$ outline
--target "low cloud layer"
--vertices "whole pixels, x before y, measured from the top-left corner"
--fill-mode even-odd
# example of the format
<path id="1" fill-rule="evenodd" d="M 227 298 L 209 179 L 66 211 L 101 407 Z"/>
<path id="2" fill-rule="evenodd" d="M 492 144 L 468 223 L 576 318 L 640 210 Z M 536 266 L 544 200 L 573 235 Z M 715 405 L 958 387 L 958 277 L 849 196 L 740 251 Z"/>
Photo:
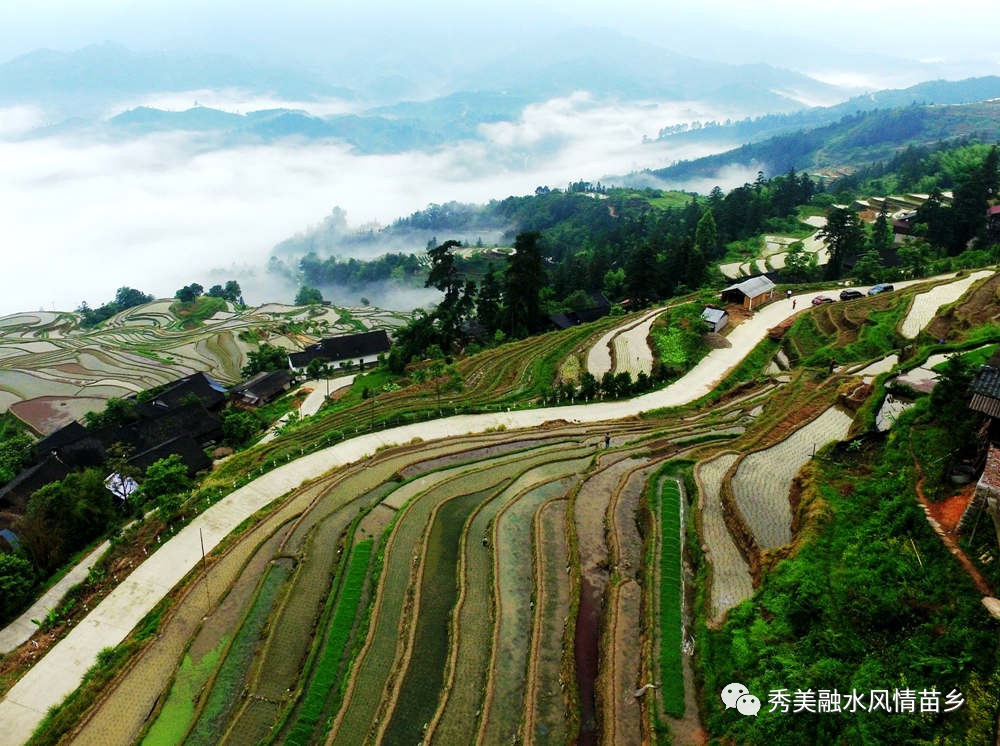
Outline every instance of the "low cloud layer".
<path id="1" fill-rule="evenodd" d="M 583 93 L 527 108 L 518 122 L 482 126 L 479 138 L 432 151 L 361 157 L 342 144 L 288 143 L 228 149 L 206 149 L 196 135 L 170 133 L 113 143 L 58 137 L 19 141 L 0 139 L 0 202 L 5 208 L 0 233 L 4 256 L 4 293 L 0 298 L 0 314 L 41 308 L 72 309 L 85 300 L 93 306 L 112 298 L 117 287 L 126 284 L 165 298 L 187 283 L 207 280 L 211 269 L 233 267 L 235 279 L 255 285 L 239 275 L 241 267 L 262 267 L 275 244 L 323 218 L 335 204 L 345 208 L 350 224 L 385 223 L 437 201 L 479 202 L 532 192 L 537 185 L 563 186 L 575 179 L 599 180 L 606 174 L 664 166 L 676 160 L 704 155 L 705 151 L 672 149 L 664 143 L 642 144 L 643 135 L 653 138 L 661 127 L 676 122 L 736 115 L 683 104 L 603 105 Z M 0 138 L 16 136 L 35 121 L 31 111 L 5 110 L 0 116 Z M 281 299 L 248 295 L 251 304 Z M 245 109 L 246 102 L 229 101 Z"/>

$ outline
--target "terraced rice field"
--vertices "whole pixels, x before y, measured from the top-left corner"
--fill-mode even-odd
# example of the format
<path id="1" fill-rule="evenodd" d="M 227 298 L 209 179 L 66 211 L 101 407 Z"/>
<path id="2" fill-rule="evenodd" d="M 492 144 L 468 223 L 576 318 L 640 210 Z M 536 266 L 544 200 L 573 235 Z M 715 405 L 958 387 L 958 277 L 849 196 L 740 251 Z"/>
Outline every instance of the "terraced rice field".
<path id="1" fill-rule="evenodd" d="M 653 358 L 647 340 L 651 326 L 656 317 L 664 311 L 662 307 L 623 320 L 618 318 L 618 324 L 596 340 L 587 353 L 586 370 L 599 379 L 607 372 L 617 373 L 627 371 L 634 377 L 641 371 L 651 373 Z M 614 348 L 614 357 L 610 352 Z"/>
<path id="2" fill-rule="evenodd" d="M 915 295 L 909 310 L 900 327 L 900 332 L 905 338 L 914 339 L 919 333 L 936 315 L 938 310 L 941 306 L 955 302 L 965 294 L 973 284 L 994 274 L 991 270 L 972 273 L 966 277 L 946 284 L 939 284 L 929 290 Z"/>
<path id="3" fill-rule="evenodd" d="M 831 408 L 773 447 L 749 454 L 742 458 L 731 480 L 732 492 L 737 505 L 759 546 L 764 549 L 774 549 L 790 542 L 792 520 L 789 493 L 794 476 L 819 448 L 832 441 L 842 439 L 847 435 L 852 419 L 837 408 Z"/>
<path id="4" fill-rule="evenodd" d="M 706 558 L 711 568 L 711 585 L 710 596 L 711 618 L 719 622 L 727 611 L 753 594 L 753 584 L 748 565 L 730 533 L 725 521 L 721 493 L 722 485 L 727 473 L 740 456 L 736 453 L 724 453 L 698 465 L 695 474 L 699 487 L 703 542 L 706 549 Z"/>
<path id="5" fill-rule="evenodd" d="M 650 481 L 663 462 L 702 444 L 742 437 L 772 389 L 752 389 L 709 410 L 607 423 L 548 421 L 539 429 L 457 436 L 444 441 L 388 447 L 281 497 L 270 512 L 211 557 L 206 575 L 200 567 L 170 607 L 157 636 L 113 682 L 68 738 L 81 743 L 429 743 L 646 743 L 655 737 L 650 725 L 684 712 L 684 689 L 676 671 L 684 634 L 681 616 L 681 499 L 665 490 L 656 505 L 646 504 Z M 596 332 L 575 329 L 498 349 L 467 365 L 466 401 L 488 402 L 526 390 L 568 349 L 577 349 Z M 732 462 L 722 459 L 714 497 L 702 495 L 705 532 L 713 569 L 713 608 L 720 613 L 744 596 L 742 585 L 733 595 L 717 533 L 726 536 L 749 590 L 749 574 L 722 521 L 718 486 Z M 295 448 L 320 445 L 333 429 L 352 427 L 350 411 L 333 412 L 261 447 L 285 459 Z M 398 412 L 426 407 L 425 394 L 414 390 L 379 394 Z M 698 469 L 701 482 L 712 482 L 707 463 Z M 604 448 L 604 433 L 611 429 L 613 448 Z"/>
<path id="6" fill-rule="evenodd" d="M 646 455 L 650 446 L 670 450 L 675 439 L 709 432 L 708 422 L 691 421 L 669 432 L 639 421 L 616 428 L 615 449 L 604 450 L 601 426 L 565 425 L 540 432 L 494 433 L 387 449 L 363 463 L 338 470 L 284 498 L 278 507 L 210 560 L 207 578 L 200 571 L 171 607 L 157 637 L 107 690 L 71 736 L 78 743 L 258 743 L 484 743 L 642 743 L 648 736 L 648 701 L 633 696 L 645 671 L 651 670 L 641 633 L 649 600 L 644 582 L 647 536 L 662 530 L 658 524 L 641 525 L 646 484 L 657 464 Z M 592 596 L 583 624 L 578 613 L 583 593 Z M 578 717 L 581 695 L 589 697 L 588 717 Z"/>
<path id="7" fill-rule="evenodd" d="M 43 397 L 85 397 L 101 399 L 125 396 L 201 370 L 227 384 L 238 382 L 249 351 L 257 349 L 257 339 L 294 351 L 325 336 L 355 332 L 361 329 L 390 329 L 405 323 L 406 315 L 369 308 L 355 309 L 316 309 L 275 305 L 260 308 L 219 312 L 195 329 L 185 329 L 171 309 L 172 301 L 158 301 L 121 312 L 94 329 L 81 328 L 77 314 L 36 313 L 0 317 L 0 411 L 6 411 L 15 403 Z M 62 425 L 31 405 L 23 408 L 26 421 L 46 433 Z"/>

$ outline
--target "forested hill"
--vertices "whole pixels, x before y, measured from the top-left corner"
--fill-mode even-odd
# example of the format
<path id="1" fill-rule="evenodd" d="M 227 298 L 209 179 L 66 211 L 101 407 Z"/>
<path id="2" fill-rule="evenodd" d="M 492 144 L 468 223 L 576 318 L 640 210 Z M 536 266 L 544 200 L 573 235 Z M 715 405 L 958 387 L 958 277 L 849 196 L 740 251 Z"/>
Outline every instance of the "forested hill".
<path id="1" fill-rule="evenodd" d="M 939 106 L 976 103 L 1000 98 L 1000 76 L 985 76 L 957 81 L 938 80 L 925 82 L 903 89 L 888 89 L 853 97 L 841 103 L 826 107 L 816 107 L 792 113 L 775 113 L 734 121 L 697 123 L 670 126 L 660 130 L 658 139 L 676 144 L 706 143 L 759 142 L 778 135 L 802 131 L 838 122 L 846 116 L 865 112 L 905 108 L 914 105 L 935 105 Z"/>
<path id="2" fill-rule="evenodd" d="M 780 135 L 719 154 L 691 161 L 683 161 L 666 168 L 646 172 L 659 178 L 671 181 L 715 176 L 721 168 L 733 165 L 760 169 L 767 174 L 781 174 L 791 169 L 815 172 L 856 166 L 890 158 L 901 149 L 911 146 L 922 146 L 965 137 L 994 143 L 997 138 L 997 121 L 1000 116 L 1000 99 L 978 103 L 946 106 L 916 105 L 898 109 L 868 111 L 847 115 L 832 124 Z"/>

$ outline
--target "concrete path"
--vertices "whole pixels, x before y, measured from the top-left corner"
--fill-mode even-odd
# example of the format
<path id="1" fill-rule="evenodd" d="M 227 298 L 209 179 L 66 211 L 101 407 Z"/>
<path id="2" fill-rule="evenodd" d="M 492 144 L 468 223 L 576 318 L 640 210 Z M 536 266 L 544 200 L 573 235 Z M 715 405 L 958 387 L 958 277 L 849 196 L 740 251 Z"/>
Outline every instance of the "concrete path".
<path id="1" fill-rule="evenodd" d="M 337 467 L 369 457 L 381 446 L 406 443 L 417 437 L 427 441 L 476 433 L 500 426 L 512 429 L 537 427 L 548 421 L 599 422 L 634 416 L 644 411 L 686 404 L 705 395 L 766 336 L 767 331 L 796 312 L 791 303 L 781 299 L 761 309 L 729 334 L 730 347 L 712 350 L 694 369 L 677 381 L 663 389 L 628 400 L 451 417 L 369 433 L 297 459 L 262 476 L 228 495 L 195 519 L 147 559 L 16 683 L 0 702 L 0 746 L 25 742 L 50 708 L 57 705 L 78 686 L 84 673 L 94 664 L 101 649 L 119 644 L 144 616 L 197 564 L 201 556 L 200 533 L 204 536 L 205 551 L 210 551 L 253 513 L 309 480 Z"/>
<path id="2" fill-rule="evenodd" d="M 90 569 L 110 546 L 106 540 L 89 554 L 53 586 L 19 617 L 0 630 L 0 654 L 4 654 L 16 648 L 31 637 L 38 628 L 31 619 L 43 620 L 50 610 L 57 608 L 68 591 L 88 578 Z"/>
<path id="3" fill-rule="evenodd" d="M 298 389 L 308 388 L 310 392 L 303 401 L 298 411 L 299 417 L 313 416 L 321 407 L 329 394 L 351 385 L 355 379 L 355 375 L 351 375 L 328 379 L 315 379 L 304 382 Z M 291 413 L 285 413 L 269 428 L 267 432 L 258 442 L 263 443 L 273 440 L 282 426 L 288 421 Z"/>
<path id="4" fill-rule="evenodd" d="M 311 391 L 303 401 L 299 411 L 300 416 L 310 416 L 315 414 L 320 408 L 328 396 L 336 391 L 351 385 L 355 379 L 356 375 L 351 375 L 328 379 L 308 380 L 298 388 L 303 389 L 311 389 Z"/>

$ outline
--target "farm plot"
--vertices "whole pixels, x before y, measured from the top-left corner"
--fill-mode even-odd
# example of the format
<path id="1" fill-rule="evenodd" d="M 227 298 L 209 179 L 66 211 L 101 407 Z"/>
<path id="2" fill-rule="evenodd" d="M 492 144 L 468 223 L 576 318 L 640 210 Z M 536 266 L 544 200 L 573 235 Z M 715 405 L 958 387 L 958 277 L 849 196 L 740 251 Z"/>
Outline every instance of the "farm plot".
<path id="1" fill-rule="evenodd" d="M 610 645 L 604 651 L 601 682 L 602 742 L 619 746 L 640 746 L 645 742 L 642 712 L 640 701 L 634 694 L 640 677 L 642 664 L 641 625 L 636 623 L 641 617 L 642 591 L 636 580 L 628 579 L 615 584 L 609 594 L 609 605 L 606 640 Z"/>
<path id="2" fill-rule="evenodd" d="M 272 563 L 261 581 L 260 587 L 248 612 L 227 651 L 224 660 L 215 674 L 210 692 L 191 731 L 185 737 L 185 743 L 195 745 L 202 744 L 213 745 L 219 743 L 221 733 L 243 689 L 245 673 L 253 659 L 257 644 L 275 602 L 292 568 L 290 560 Z"/>
<path id="3" fill-rule="evenodd" d="M 684 676 L 682 652 L 683 638 L 683 534 L 681 516 L 681 489 L 677 480 L 664 477 L 650 491 L 649 502 L 655 525 L 651 591 L 652 598 L 651 611 L 654 622 L 653 628 L 660 633 L 654 636 L 654 658 L 652 667 L 660 687 L 654 695 L 661 712 L 677 717 L 683 716 L 685 708 L 684 695 Z"/>
<path id="4" fill-rule="evenodd" d="M 493 553 L 489 551 L 491 527 L 502 508 L 542 483 L 558 477 L 559 472 L 553 473 L 543 464 L 528 469 L 492 500 L 482 505 L 471 518 L 466 531 L 461 559 L 460 592 L 453 625 L 455 631 L 449 662 L 449 672 L 440 709 L 426 736 L 427 741 L 444 746 L 457 743 L 472 743 L 476 741 L 487 688 L 494 634 L 495 582 Z"/>
<path id="5" fill-rule="evenodd" d="M 625 360 L 637 357 L 641 359 L 643 347 L 648 353 L 648 345 L 645 340 L 649 333 L 649 328 L 645 327 L 645 333 L 638 332 L 642 337 L 637 340 L 632 338 L 636 335 L 630 335 L 630 331 L 639 326 L 650 324 L 664 310 L 660 308 L 646 313 L 638 318 L 633 318 L 604 333 L 590 348 L 587 355 L 586 364 L 586 370 L 599 379 L 607 372 L 612 372 L 612 360 L 611 351 L 612 345 L 616 345 L 616 355 L 622 354 Z M 617 352 L 618 336 L 626 335 L 622 344 L 622 353 Z M 619 368 L 620 362 L 613 372 L 618 372 L 626 368 Z M 652 358 L 649 352 L 651 365 Z"/>
<path id="6" fill-rule="evenodd" d="M 345 700 L 334 727 L 330 742 L 356 744 L 374 736 L 372 732 L 384 715 L 387 694 L 405 663 L 406 648 L 413 620 L 408 611 L 414 601 L 412 575 L 420 569 L 421 544 L 429 519 L 438 505 L 457 496 L 500 486 L 516 476 L 524 467 L 516 462 L 493 469 L 483 469 L 475 473 L 461 475 L 411 499 L 397 520 L 384 552 L 384 566 L 378 589 L 367 642 L 358 657 Z"/>
<path id="7" fill-rule="evenodd" d="M 726 526 L 720 492 L 726 474 L 739 457 L 737 453 L 724 453 L 710 460 L 701 462 L 694 471 L 699 488 L 699 503 L 702 521 L 702 539 L 706 547 L 706 557 L 711 567 L 710 599 L 712 621 L 719 623 L 727 611 L 742 601 L 752 596 L 753 586 L 748 565 Z"/>
<path id="8" fill-rule="evenodd" d="M 604 615 L 601 625 L 601 643 L 597 652 L 599 662 L 596 701 L 600 713 L 599 730 L 602 741 L 609 743 L 633 744 L 641 742 L 643 730 L 640 704 L 633 694 L 641 673 L 642 657 L 641 637 L 645 628 L 641 593 L 643 544 L 637 521 L 641 502 L 645 496 L 648 481 L 654 468 L 648 459 L 632 458 L 633 467 L 620 482 L 613 494 L 605 520 L 610 551 L 609 558 L 612 572 Z"/>
<path id="9" fill-rule="evenodd" d="M 242 615 L 260 575 L 291 531 L 292 525 L 282 530 L 282 535 L 256 552 L 261 536 L 270 536 L 291 517 L 316 506 L 326 493 L 333 490 L 348 500 L 362 490 L 360 486 L 351 487 L 343 480 L 352 473 L 359 473 L 370 484 L 387 479 L 411 458 L 411 448 L 381 454 L 370 462 L 343 470 L 303 488 L 285 500 L 279 508 L 227 550 L 220 558 L 212 558 L 207 585 L 213 608 L 205 623 L 206 582 L 203 576 L 185 591 L 161 626 L 156 640 L 141 653 L 123 676 L 115 682 L 75 738 L 75 742 L 99 744 L 124 742 L 132 739 L 160 698 L 164 683 L 178 664 L 187 642 L 201 625 L 203 633 L 216 625 L 213 639 L 203 644 L 199 634 L 191 648 L 194 660 L 215 647 L 223 636 L 231 634 Z M 445 453 L 452 445 L 431 447 L 423 446 L 420 453 Z M 244 567 L 251 555 L 255 558 Z"/>
<path id="10" fill-rule="evenodd" d="M 645 315 L 639 323 L 620 333 L 613 338 L 614 356 L 614 373 L 628 372 L 634 381 L 641 371 L 647 375 L 652 374 L 653 354 L 647 341 L 653 323 L 663 310 L 658 308 L 655 312 Z"/>
<path id="11" fill-rule="evenodd" d="M 370 538 L 357 542 L 351 552 L 349 562 L 341 584 L 335 607 L 322 649 L 307 687 L 307 694 L 297 709 L 284 742 L 295 746 L 302 746 L 320 741 L 323 734 L 316 732 L 324 718 L 329 715 L 332 707 L 338 705 L 345 664 L 345 656 L 352 636 L 357 624 L 362 594 L 370 569 L 374 539 Z"/>
<path id="12" fill-rule="evenodd" d="M 737 505 L 759 545 L 766 550 L 776 548 L 791 542 L 791 508 L 789 502 L 789 492 L 794 476 L 818 448 L 833 440 L 839 440 L 846 436 L 852 421 L 848 415 L 832 407 L 776 445 L 765 450 L 752 453 L 742 459 L 731 479 L 733 495 Z"/>
<path id="13" fill-rule="evenodd" d="M 588 457 L 551 466 L 566 475 L 557 480 L 541 485 L 522 495 L 498 516 L 494 529 L 495 545 L 504 549 L 494 552 L 494 591 L 497 595 L 497 613 L 492 664 L 489 669 L 492 673 L 484 706 L 480 744 L 504 744 L 518 738 L 521 731 L 534 609 L 532 572 L 533 518 L 539 506 L 551 498 L 564 495 L 590 461 Z"/>
<path id="14" fill-rule="evenodd" d="M 534 541 L 535 545 L 536 611 L 532 636 L 531 667 L 527 682 L 524 737 L 526 744 L 565 743 L 569 735 L 566 720 L 566 707 L 561 680 L 564 650 L 564 631 L 569 619 L 571 601 L 567 570 L 571 560 L 569 543 L 566 533 L 567 499 L 560 498 L 548 502 L 535 513 Z"/>
<path id="15" fill-rule="evenodd" d="M 939 284 L 927 291 L 914 295 L 910 308 L 900 327 L 900 332 L 904 338 L 913 339 L 932 320 L 941 306 L 955 302 L 965 294 L 974 283 L 992 275 L 993 271 L 982 271 L 973 273 L 962 279 L 946 284 Z"/>
<path id="16" fill-rule="evenodd" d="M 361 470 L 328 491 L 294 527 L 281 548 L 283 555 L 295 551 L 298 558 L 296 570 L 284 592 L 283 603 L 270 615 L 267 633 L 263 635 L 253 663 L 252 675 L 247 678 L 244 701 L 226 728 L 223 743 L 240 744 L 258 742 L 273 728 L 289 693 L 297 688 L 303 668 L 309 664 L 316 620 L 324 618 L 324 609 L 341 557 L 338 541 L 355 516 L 376 504 L 393 486 L 392 482 L 383 483 L 352 501 L 346 497 L 367 484 L 370 475 Z"/>
<path id="17" fill-rule="evenodd" d="M 433 717 L 437 706 L 437 698 L 428 694 L 432 692 L 440 692 L 443 688 L 449 645 L 449 623 L 458 593 L 458 559 L 463 530 L 469 516 L 477 506 L 496 492 L 492 488 L 484 491 L 459 496 L 441 505 L 435 512 L 424 546 L 422 569 L 412 627 L 414 641 L 405 670 L 395 691 L 396 699 L 390 716 L 378 740 L 383 743 L 418 743 L 423 737 L 424 728 Z"/>
<path id="18" fill-rule="evenodd" d="M 281 539 L 280 533 L 274 532 L 264 541 L 247 562 L 213 614 L 207 617 L 195 635 L 173 680 L 163 697 L 163 703 L 141 742 L 147 746 L 165 746 L 180 742 L 193 723 L 199 696 L 218 667 L 228 647 L 234 632 L 259 589 L 259 580 L 268 571 L 273 553 Z M 109 733 L 97 727 L 101 720 L 111 720 L 103 714 L 118 709 L 111 705 L 98 710 L 98 715 L 75 740 L 79 742 L 108 742 Z M 140 658 L 140 665 L 145 665 L 146 655 Z M 116 687 L 116 698 L 123 687 Z M 203 604 L 206 599 L 199 597 Z"/>
<path id="19" fill-rule="evenodd" d="M 583 482 L 573 501 L 572 514 L 576 536 L 580 577 L 579 603 L 575 624 L 574 657 L 580 704 L 581 737 L 595 738 L 597 725 L 597 681 L 599 666 L 604 596 L 610 581 L 611 552 L 607 542 L 606 527 L 613 496 L 622 490 L 632 473 L 643 466 L 644 462 L 631 459 L 624 453 L 617 453 L 601 459 L 600 468 Z"/>

